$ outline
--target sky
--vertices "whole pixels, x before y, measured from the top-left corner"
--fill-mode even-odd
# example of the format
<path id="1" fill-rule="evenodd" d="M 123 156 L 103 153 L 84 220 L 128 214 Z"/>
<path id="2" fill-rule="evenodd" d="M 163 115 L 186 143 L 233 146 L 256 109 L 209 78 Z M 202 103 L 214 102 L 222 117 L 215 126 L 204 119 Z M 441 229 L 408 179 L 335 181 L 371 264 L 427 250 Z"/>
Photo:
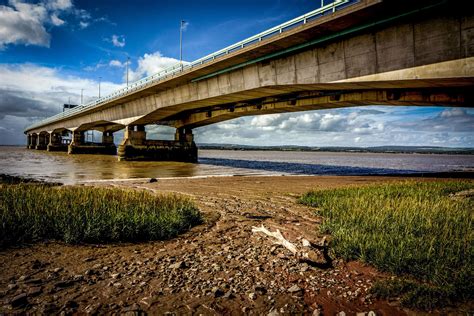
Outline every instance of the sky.
<path id="1" fill-rule="evenodd" d="M 120 1 L 116 0 L 84 1 L 76 0 L 0 0 L 0 145 L 25 144 L 23 129 L 32 123 L 60 112 L 64 103 L 73 103 L 88 102 L 98 97 L 99 81 L 102 96 L 124 86 L 126 79 L 126 64 L 129 57 L 129 80 L 133 81 L 157 72 L 178 62 L 180 20 L 186 21 L 183 33 L 183 60 L 192 61 L 319 7 L 321 1 L 307 0 L 172 1 L 152 0 Z M 225 143 L 255 145 L 358 146 L 363 147 L 389 145 L 474 147 L 474 110 L 468 108 L 371 106 L 363 107 L 246 117 L 194 129 L 195 139 L 198 143 Z M 149 138 L 171 137 L 174 130 L 148 125 Z"/>

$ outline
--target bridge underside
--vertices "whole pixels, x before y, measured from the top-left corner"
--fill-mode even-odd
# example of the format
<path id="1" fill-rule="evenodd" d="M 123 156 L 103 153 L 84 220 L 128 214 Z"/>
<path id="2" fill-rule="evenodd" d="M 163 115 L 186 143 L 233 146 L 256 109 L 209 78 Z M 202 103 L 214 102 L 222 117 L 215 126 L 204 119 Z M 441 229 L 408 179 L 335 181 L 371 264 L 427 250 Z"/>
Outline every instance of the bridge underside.
<path id="1" fill-rule="evenodd" d="M 29 148 L 56 150 L 68 150 L 72 153 L 118 153 L 120 159 L 197 161 L 197 151 L 192 132 L 195 128 L 244 116 L 371 105 L 473 107 L 474 101 L 474 15 L 438 1 L 401 1 L 405 4 L 392 6 L 392 1 L 362 0 L 347 9 L 297 27 L 289 31 L 222 57 L 197 68 L 143 87 L 139 87 L 131 93 L 83 110 L 77 114 L 42 124 L 27 130 Z M 175 141 L 153 141 L 146 138 L 145 126 L 150 124 L 166 125 L 176 128 Z M 102 141 L 96 143 L 86 142 L 85 132 L 90 130 L 102 132 Z M 117 149 L 114 144 L 113 133 L 125 128 L 125 135 Z M 69 139 L 63 136 L 66 131 L 71 134 Z"/>

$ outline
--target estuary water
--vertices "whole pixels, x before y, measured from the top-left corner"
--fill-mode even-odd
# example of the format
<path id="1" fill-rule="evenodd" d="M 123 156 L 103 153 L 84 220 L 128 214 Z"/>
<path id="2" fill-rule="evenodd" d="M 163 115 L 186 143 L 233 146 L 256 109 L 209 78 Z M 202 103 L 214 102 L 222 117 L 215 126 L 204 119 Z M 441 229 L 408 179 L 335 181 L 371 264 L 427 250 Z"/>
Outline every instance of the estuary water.
<path id="1" fill-rule="evenodd" d="M 474 171 L 474 155 L 416 154 L 362 153 L 327 152 L 253 151 L 199 150 L 199 163 L 159 162 L 118 162 L 116 156 L 96 155 L 68 155 L 64 153 L 52 153 L 44 151 L 30 150 L 20 147 L 0 147 L 0 174 L 5 174 L 37 179 L 47 181 L 69 184 L 101 180 L 122 180 L 142 178 L 203 177 L 216 176 L 243 175 L 363 175 L 406 174 L 427 172 Z"/>

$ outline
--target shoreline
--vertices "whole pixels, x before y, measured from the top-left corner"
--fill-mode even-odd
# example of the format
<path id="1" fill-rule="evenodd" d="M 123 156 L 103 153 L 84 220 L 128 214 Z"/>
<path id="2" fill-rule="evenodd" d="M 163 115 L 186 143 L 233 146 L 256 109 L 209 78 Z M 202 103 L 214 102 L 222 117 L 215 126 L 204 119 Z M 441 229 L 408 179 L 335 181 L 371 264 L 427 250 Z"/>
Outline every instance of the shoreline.
<path id="1" fill-rule="evenodd" d="M 164 177 L 150 178 L 146 177 L 140 178 L 122 178 L 81 180 L 68 185 L 76 185 L 102 183 L 125 182 L 149 182 L 184 179 L 182 180 L 201 179 L 226 178 L 249 177 L 273 177 L 277 178 L 282 177 L 359 177 L 376 177 L 399 178 L 421 178 L 434 179 L 438 178 L 443 179 L 474 179 L 474 171 L 450 171 L 446 172 L 430 172 L 408 173 L 369 174 L 353 174 L 349 175 L 339 174 L 284 174 L 229 174 L 205 175 L 174 177 Z M 8 184 L 29 183 L 55 185 L 65 185 L 62 183 L 53 179 L 49 180 L 38 179 L 16 175 L 0 173 L 0 184 Z"/>

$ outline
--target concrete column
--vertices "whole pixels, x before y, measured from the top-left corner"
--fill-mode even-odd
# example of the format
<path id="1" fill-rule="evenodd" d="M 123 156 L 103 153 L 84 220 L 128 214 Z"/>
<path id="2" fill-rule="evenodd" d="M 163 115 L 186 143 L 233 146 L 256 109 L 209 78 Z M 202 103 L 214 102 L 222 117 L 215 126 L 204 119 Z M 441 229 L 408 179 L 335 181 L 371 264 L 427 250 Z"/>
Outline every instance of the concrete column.
<path id="1" fill-rule="evenodd" d="M 67 152 L 68 150 L 68 146 L 62 143 L 62 139 L 61 134 L 52 132 L 50 133 L 49 134 L 49 142 L 47 146 L 47 150 L 50 151 L 62 151 Z"/>
<path id="2" fill-rule="evenodd" d="M 172 161 L 195 162 L 197 161 L 197 148 L 193 140 L 192 131 L 184 129 L 177 129 L 174 141 L 156 140 L 146 140 L 145 126 L 126 126 L 123 140 L 118 148 L 118 152 L 119 160 L 132 160 L 155 161 Z"/>
<path id="3" fill-rule="evenodd" d="M 36 149 L 39 150 L 46 150 L 47 148 L 47 134 L 43 133 L 39 133 L 37 139 Z"/>
<path id="4" fill-rule="evenodd" d="M 32 138 L 30 134 L 27 134 L 27 141 L 26 148 L 30 148 Z"/>
<path id="5" fill-rule="evenodd" d="M 102 143 L 105 144 L 114 144 L 114 141 L 113 132 L 108 131 L 104 131 L 102 135 Z"/>
<path id="6" fill-rule="evenodd" d="M 193 136 L 192 130 L 188 128 L 177 128 L 175 134 L 175 141 L 183 142 L 192 143 L 194 139 Z"/>
<path id="7" fill-rule="evenodd" d="M 68 154 L 100 154 L 115 155 L 117 151 L 114 143 L 113 142 L 113 137 L 112 132 L 104 132 L 102 138 L 102 143 L 85 143 L 85 132 L 76 132 L 74 131 L 72 135 L 72 140 L 68 147 Z"/>
<path id="8" fill-rule="evenodd" d="M 29 149 L 34 149 L 36 148 L 37 140 L 37 134 L 31 134 L 31 139 L 29 147 Z"/>

